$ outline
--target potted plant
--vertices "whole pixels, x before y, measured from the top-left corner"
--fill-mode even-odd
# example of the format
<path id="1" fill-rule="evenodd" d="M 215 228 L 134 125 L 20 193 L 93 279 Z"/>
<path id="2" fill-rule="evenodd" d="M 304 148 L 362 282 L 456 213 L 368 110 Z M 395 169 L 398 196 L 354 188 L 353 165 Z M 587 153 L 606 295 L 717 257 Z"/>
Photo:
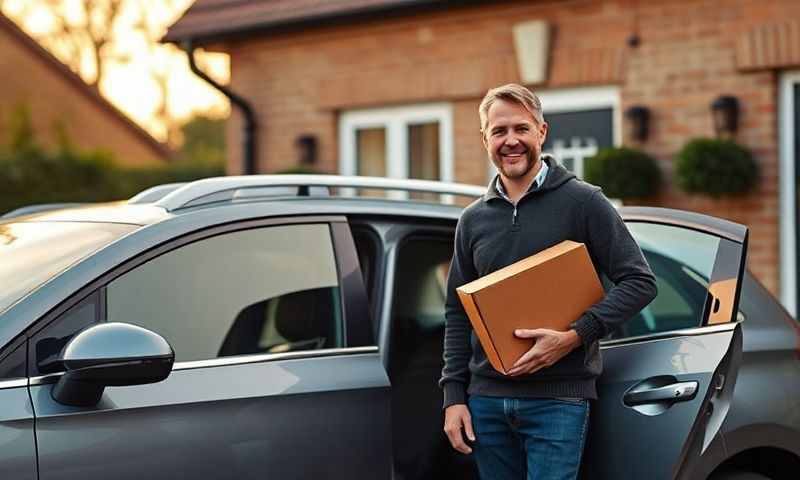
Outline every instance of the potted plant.
<path id="1" fill-rule="evenodd" d="M 626 147 L 612 147 L 600 150 L 597 154 L 587 160 L 584 169 L 585 181 L 602 187 L 606 196 L 617 199 L 638 198 L 646 197 L 656 194 L 661 184 L 661 172 L 655 160 L 649 155 L 642 151 Z"/>
<path id="2" fill-rule="evenodd" d="M 675 162 L 675 177 L 677 185 L 684 191 L 688 193 L 705 194 L 718 198 L 724 195 L 741 195 L 751 190 L 758 182 L 758 166 L 749 150 L 729 139 L 696 138 L 688 142 L 677 155 Z"/>

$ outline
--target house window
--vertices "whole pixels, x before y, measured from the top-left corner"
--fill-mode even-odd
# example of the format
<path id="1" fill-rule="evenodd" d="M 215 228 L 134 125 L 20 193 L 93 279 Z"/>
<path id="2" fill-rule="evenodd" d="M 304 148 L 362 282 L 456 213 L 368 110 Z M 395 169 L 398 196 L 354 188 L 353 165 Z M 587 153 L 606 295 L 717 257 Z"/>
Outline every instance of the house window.
<path id="1" fill-rule="evenodd" d="M 340 173 L 344 175 L 377 176 L 390 178 L 432 180 L 448 182 L 453 181 L 453 164 L 452 109 L 449 104 L 428 104 L 391 108 L 347 111 L 341 114 L 339 127 L 340 143 Z M 433 199 L 430 195 L 419 193 L 387 192 L 386 197 L 398 198 Z M 364 195 L 384 195 L 379 192 L 359 192 Z"/>
<path id="2" fill-rule="evenodd" d="M 583 178 L 585 160 L 594 155 L 601 149 L 621 144 L 619 101 L 619 93 L 617 87 L 591 87 L 568 89 L 535 91 L 541 100 L 545 119 L 549 127 L 547 138 L 542 151 L 551 154 L 568 169 L 574 172 L 579 178 Z M 492 167 L 489 173 L 492 178 L 495 174 L 496 170 Z"/>

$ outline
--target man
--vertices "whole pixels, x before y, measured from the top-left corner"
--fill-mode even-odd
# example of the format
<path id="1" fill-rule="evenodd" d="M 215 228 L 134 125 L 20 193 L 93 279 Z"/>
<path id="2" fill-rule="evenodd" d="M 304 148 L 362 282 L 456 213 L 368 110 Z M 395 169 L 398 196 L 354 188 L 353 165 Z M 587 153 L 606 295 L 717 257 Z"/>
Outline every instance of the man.
<path id="1" fill-rule="evenodd" d="M 547 132 L 539 99 L 527 88 L 512 84 L 489 90 L 479 108 L 482 141 L 498 173 L 489 186 L 487 193 L 465 209 L 457 225 L 453 258 L 448 278 L 443 372 L 440 384 L 444 391 L 445 431 L 454 449 L 466 454 L 474 452 L 481 478 L 497 480 L 512 479 L 563 480 L 576 478 L 588 427 L 589 401 L 597 398 L 595 380 L 602 370 L 598 342 L 604 335 L 645 307 L 656 295 L 655 278 L 625 224 L 599 188 L 581 181 L 551 157 L 540 154 Z M 561 242 L 566 239 L 585 243 L 595 267 L 614 283 L 602 301 L 591 307 L 564 332 L 542 329 L 518 329 L 514 335 L 532 340 L 532 347 L 515 364 L 506 376 L 492 369 L 459 300 L 455 288 Z"/>

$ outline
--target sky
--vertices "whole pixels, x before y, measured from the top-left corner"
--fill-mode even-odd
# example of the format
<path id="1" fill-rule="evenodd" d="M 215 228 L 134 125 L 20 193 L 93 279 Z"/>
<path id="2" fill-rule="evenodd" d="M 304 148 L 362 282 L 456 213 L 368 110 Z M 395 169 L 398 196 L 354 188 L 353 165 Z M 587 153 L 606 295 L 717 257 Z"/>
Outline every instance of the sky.
<path id="1" fill-rule="evenodd" d="M 126 61 L 109 61 L 105 77 L 99 86 L 100 92 L 112 103 L 159 140 L 166 140 L 166 126 L 158 117 L 160 91 L 150 72 L 156 70 L 168 76 L 169 87 L 168 106 L 170 116 L 180 122 L 200 112 L 207 112 L 216 117 L 227 117 L 231 108 L 225 97 L 191 72 L 186 54 L 175 46 L 160 44 L 149 41 L 133 27 L 139 16 L 139 1 L 147 4 L 147 19 L 159 39 L 168 26 L 178 19 L 194 0 L 127 0 L 115 25 L 114 36 L 118 41 L 113 51 L 115 56 L 126 57 Z M 79 0 L 0 0 L 0 9 L 34 38 L 40 38 L 57 27 L 52 12 L 46 4 L 63 4 L 65 13 L 70 21 L 79 22 L 83 20 Z M 228 54 L 201 52 L 197 56 L 199 65 L 214 79 L 225 85 L 229 80 L 229 61 Z M 86 55 L 78 73 L 87 80 L 95 76 L 93 64 Z M 51 46 L 51 53 L 64 60 L 64 52 Z"/>

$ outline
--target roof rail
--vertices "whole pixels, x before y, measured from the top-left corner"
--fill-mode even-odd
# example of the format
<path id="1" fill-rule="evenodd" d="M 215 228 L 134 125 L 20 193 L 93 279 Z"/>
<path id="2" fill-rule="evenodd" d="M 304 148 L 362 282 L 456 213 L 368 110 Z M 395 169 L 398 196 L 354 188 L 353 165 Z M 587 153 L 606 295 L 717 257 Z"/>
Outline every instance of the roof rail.
<path id="1" fill-rule="evenodd" d="M 356 188 L 400 191 L 405 192 L 420 192 L 471 197 L 479 197 L 486 193 L 486 187 L 462 184 L 423 180 L 399 179 L 372 177 L 297 174 L 293 175 L 253 175 L 220 177 L 198 180 L 177 188 L 156 201 L 154 205 L 164 208 L 168 211 L 215 202 L 232 200 L 245 196 L 237 192 L 247 189 L 282 187 L 298 187 L 290 193 L 285 188 L 278 193 L 285 195 L 319 195 L 319 190 L 312 187 L 322 187 L 326 195 L 329 188 L 351 189 Z"/>
<path id="2" fill-rule="evenodd" d="M 162 198 L 166 195 L 182 186 L 188 184 L 185 182 L 181 182 L 177 183 L 171 183 L 154 186 L 147 189 L 130 198 L 128 201 L 129 204 L 138 204 L 153 203 Z"/>

